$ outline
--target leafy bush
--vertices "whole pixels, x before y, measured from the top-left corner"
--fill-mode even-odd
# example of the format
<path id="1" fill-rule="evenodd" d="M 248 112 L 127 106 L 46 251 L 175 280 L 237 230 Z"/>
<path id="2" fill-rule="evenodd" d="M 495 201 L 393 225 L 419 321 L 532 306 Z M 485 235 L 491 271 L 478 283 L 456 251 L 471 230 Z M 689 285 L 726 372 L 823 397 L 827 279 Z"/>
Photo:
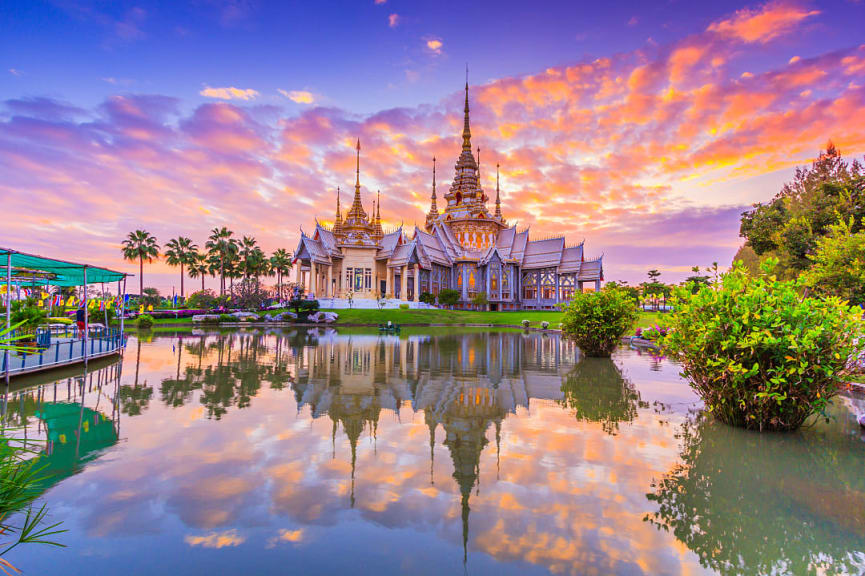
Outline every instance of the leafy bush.
<path id="1" fill-rule="evenodd" d="M 638 315 L 633 299 L 625 291 L 615 287 L 606 287 L 602 290 L 595 292 L 577 292 L 565 310 L 562 325 L 563 333 L 574 339 L 580 349 L 587 357 L 609 357 L 623 336 L 633 327 Z"/>
<path id="2" fill-rule="evenodd" d="M 59 324 L 70 325 L 75 324 L 71 318 L 63 317 L 48 317 L 45 322 L 52 324 Z"/>
<path id="3" fill-rule="evenodd" d="M 429 304 L 431 305 L 435 303 L 435 296 L 429 292 L 422 292 L 418 298 L 419 302 Z"/>
<path id="4" fill-rule="evenodd" d="M 147 314 L 140 314 L 137 319 L 137 327 L 144 329 L 151 328 L 154 323 L 153 317 Z"/>
<path id="5" fill-rule="evenodd" d="M 400 305 L 399 303 L 399 309 L 402 310 L 407 310 L 410 308 L 409 304 L 405 303 L 401 303 Z"/>
<path id="6" fill-rule="evenodd" d="M 471 299 L 472 304 L 480 308 L 487 306 L 488 302 L 487 296 L 485 292 L 479 292 L 474 295 Z"/>
<path id="7" fill-rule="evenodd" d="M 817 294 L 838 296 L 857 305 L 865 305 L 865 233 L 864 229 L 854 233 L 854 222 L 852 217 L 849 222 L 841 221 L 831 226 L 829 234 L 817 240 L 816 253 L 807 257 L 813 262 L 811 269 L 805 272 L 805 279 L 810 289 Z"/>
<path id="8" fill-rule="evenodd" d="M 268 298 L 268 294 L 263 288 L 258 280 L 253 277 L 248 277 L 235 285 L 235 294 L 232 302 L 235 307 L 245 310 L 259 310 Z"/>
<path id="9" fill-rule="evenodd" d="M 660 326 L 656 324 L 651 327 L 643 329 L 637 329 L 640 330 L 638 337 L 648 340 L 657 341 L 666 336 L 669 332 L 668 328 Z M 689 289 L 692 287 L 689 284 Z"/>
<path id="10" fill-rule="evenodd" d="M 319 310 L 320 304 L 318 300 L 302 300 L 300 307 L 300 311 L 309 313 L 313 313 Z"/>
<path id="11" fill-rule="evenodd" d="M 440 305 L 447 306 L 454 306 L 458 304 L 461 296 L 461 294 L 459 291 L 452 289 L 444 289 L 439 292 L 438 297 L 438 301 Z"/>
<path id="12" fill-rule="evenodd" d="M 219 322 L 238 322 L 237 318 L 229 314 L 220 314 L 219 317 Z"/>
<path id="13" fill-rule="evenodd" d="M 549 322 L 547 321 L 542 321 L 540 325 L 541 329 L 545 329 L 544 330 L 548 329 L 549 325 Z"/>
<path id="14" fill-rule="evenodd" d="M 529 328 L 530 324 L 530 321 L 527 319 L 525 319 L 521 321 L 521 325 L 525 328 Z"/>
<path id="15" fill-rule="evenodd" d="M 703 287 L 695 295 L 684 289 L 677 291 L 669 334 L 660 343 L 683 365 L 683 374 L 702 398 L 708 411 L 727 424 L 762 430 L 789 430 L 799 428 L 813 413 L 824 413 L 829 400 L 836 392 L 849 358 L 858 355 L 863 324 L 860 311 L 835 296 L 822 299 L 801 296 L 804 280 L 781 281 L 771 274 L 776 262 L 769 258 L 758 276 L 751 276 L 739 261 L 715 288 Z"/>
<path id="16" fill-rule="evenodd" d="M 143 295 L 139 299 L 139 304 L 144 305 L 146 309 L 149 306 L 158 307 L 162 303 L 162 299 L 158 290 L 158 289 L 152 287 L 148 287 L 143 289 Z"/>
<path id="17" fill-rule="evenodd" d="M 24 323 L 20 326 L 25 329 L 34 328 L 43 323 L 47 316 L 47 312 L 36 306 L 35 301 L 30 299 L 19 301 L 13 301 L 11 305 L 11 324 L 19 324 Z"/>
<path id="18" fill-rule="evenodd" d="M 219 298 L 212 289 L 206 289 L 201 291 L 195 292 L 188 297 L 185 303 L 186 307 L 193 309 L 211 309 L 218 306 Z"/>

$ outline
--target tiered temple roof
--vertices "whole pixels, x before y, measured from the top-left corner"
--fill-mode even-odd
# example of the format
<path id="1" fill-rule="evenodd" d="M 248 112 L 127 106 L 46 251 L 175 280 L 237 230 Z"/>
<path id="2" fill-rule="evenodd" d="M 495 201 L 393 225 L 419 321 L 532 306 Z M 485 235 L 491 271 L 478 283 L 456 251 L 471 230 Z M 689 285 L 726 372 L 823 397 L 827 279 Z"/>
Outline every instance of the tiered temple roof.
<path id="1" fill-rule="evenodd" d="M 602 258 L 588 261 L 584 259 L 583 243 L 568 247 L 563 237 L 530 240 L 528 228 L 518 231 L 516 226 L 508 226 L 502 213 L 499 168 L 496 164 L 496 195 L 493 215 L 487 208 L 488 199 L 480 184 L 479 162 L 472 153 L 468 83 L 466 87 L 461 152 L 455 166 L 454 180 L 445 196 L 446 205 L 440 213 L 437 203 L 436 178 L 436 159 L 433 160 L 431 204 L 422 230 L 416 227 L 412 238 L 407 237 L 402 228 L 385 234 L 381 220 L 381 195 L 378 191 L 370 215 L 364 209 L 361 198 L 360 171 L 360 141 L 357 141 L 356 183 L 352 204 L 344 216 L 340 208 L 340 192 L 337 188 L 336 213 L 333 226 L 329 229 L 316 222 L 316 230 L 312 238 L 303 233 L 295 258 L 308 259 L 320 264 L 331 264 L 334 258 L 343 258 L 346 248 L 375 248 L 377 260 L 387 260 L 388 268 L 418 262 L 423 269 L 431 269 L 432 264 L 450 268 L 460 261 L 486 265 L 493 257 L 527 270 L 554 268 L 560 274 L 576 274 L 580 282 L 603 280 Z"/>

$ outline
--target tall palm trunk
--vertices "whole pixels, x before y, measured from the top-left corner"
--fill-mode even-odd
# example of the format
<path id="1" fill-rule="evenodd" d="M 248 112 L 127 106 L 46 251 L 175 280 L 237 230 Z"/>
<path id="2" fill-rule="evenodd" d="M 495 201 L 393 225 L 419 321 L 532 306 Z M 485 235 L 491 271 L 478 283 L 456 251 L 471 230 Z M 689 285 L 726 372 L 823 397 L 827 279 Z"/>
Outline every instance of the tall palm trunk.
<path id="1" fill-rule="evenodd" d="M 220 259 L 220 296 L 224 296 L 225 286 L 224 263 L 224 258 L 221 254 Z"/>
<path id="2" fill-rule="evenodd" d="M 139 256 L 140 266 L 140 273 L 139 277 L 140 281 L 140 286 L 139 297 L 143 297 L 143 256 L 141 255 Z"/>
<path id="3" fill-rule="evenodd" d="M 204 291 L 205 289 L 205 275 L 203 272 L 201 275 L 201 283 L 202 285 L 201 290 Z"/>
<path id="4" fill-rule="evenodd" d="M 181 263 L 181 293 L 180 295 L 182 300 L 184 297 L 184 265 L 182 261 Z"/>

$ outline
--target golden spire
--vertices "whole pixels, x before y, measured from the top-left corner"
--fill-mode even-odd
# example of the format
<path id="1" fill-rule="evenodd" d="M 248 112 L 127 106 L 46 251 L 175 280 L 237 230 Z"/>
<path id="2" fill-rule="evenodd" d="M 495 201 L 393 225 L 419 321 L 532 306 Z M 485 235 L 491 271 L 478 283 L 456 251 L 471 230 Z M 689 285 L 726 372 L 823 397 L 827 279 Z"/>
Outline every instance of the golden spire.
<path id="1" fill-rule="evenodd" d="M 501 220 L 502 216 L 500 199 L 499 184 L 499 165 L 497 162 L 496 167 L 496 198 L 495 205 L 496 203 L 495 214 L 495 218 Z"/>
<path id="2" fill-rule="evenodd" d="M 466 95 L 465 95 L 464 118 L 463 143 L 463 150 L 466 151 L 471 152 L 471 136 L 469 116 L 469 90 L 468 79 L 466 82 L 465 89 Z M 466 74 L 468 75 L 468 68 Z"/>
<path id="3" fill-rule="evenodd" d="M 373 219 L 374 237 L 380 239 L 383 235 L 383 230 L 381 224 L 380 207 L 381 203 L 380 196 L 380 189 L 377 193 L 377 200 L 374 204 L 374 214 Z"/>
<path id="4" fill-rule="evenodd" d="M 436 219 L 438 218 L 439 214 L 437 208 L 436 183 L 436 158 L 433 156 L 433 170 L 432 187 L 431 204 L 430 209 L 426 217 L 426 230 L 430 232 Z"/>
<path id="5" fill-rule="evenodd" d="M 344 224 L 344 228 L 353 228 L 360 227 L 370 231 L 371 227 L 367 214 L 362 205 L 360 190 L 359 175 L 359 166 L 360 144 L 358 139 L 356 148 L 357 152 L 356 184 L 353 202 L 346 217 Z"/>
<path id="6" fill-rule="evenodd" d="M 359 164 L 360 146 L 359 137 L 357 140 L 357 144 L 356 148 L 357 152 L 356 169 L 356 189 L 358 189 L 358 191 L 360 187 L 359 180 Z"/>
<path id="7" fill-rule="evenodd" d="M 437 213 L 437 207 L 436 202 L 437 198 L 436 193 L 436 159 L 434 155 L 433 160 L 433 168 L 432 189 L 432 193 L 431 200 L 432 200 L 430 213 L 431 212 Z"/>
<path id="8" fill-rule="evenodd" d="M 333 232 L 339 234 L 342 230 L 342 220 L 340 204 L 340 189 L 338 186 L 337 190 L 337 194 L 336 211 L 334 224 L 333 228 Z"/>

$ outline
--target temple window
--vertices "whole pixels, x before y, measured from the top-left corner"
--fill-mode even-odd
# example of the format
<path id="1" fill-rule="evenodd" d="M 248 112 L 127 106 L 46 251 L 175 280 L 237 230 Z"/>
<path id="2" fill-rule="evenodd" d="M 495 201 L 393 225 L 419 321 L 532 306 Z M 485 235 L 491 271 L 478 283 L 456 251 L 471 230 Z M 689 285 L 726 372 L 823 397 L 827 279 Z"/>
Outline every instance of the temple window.
<path id="1" fill-rule="evenodd" d="M 522 278 L 523 294 L 523 300 L 533 300 L 537 298 L 538 291 L 536 273 L 532 271 L 528 272 L 523 272 Z"/>
<path id="2" fill-rule="evenodd" d="M 548 269 L 541 272 L 541 293 L 543 299 L 556 299 L 555 273 L 552 269 Z"/>

